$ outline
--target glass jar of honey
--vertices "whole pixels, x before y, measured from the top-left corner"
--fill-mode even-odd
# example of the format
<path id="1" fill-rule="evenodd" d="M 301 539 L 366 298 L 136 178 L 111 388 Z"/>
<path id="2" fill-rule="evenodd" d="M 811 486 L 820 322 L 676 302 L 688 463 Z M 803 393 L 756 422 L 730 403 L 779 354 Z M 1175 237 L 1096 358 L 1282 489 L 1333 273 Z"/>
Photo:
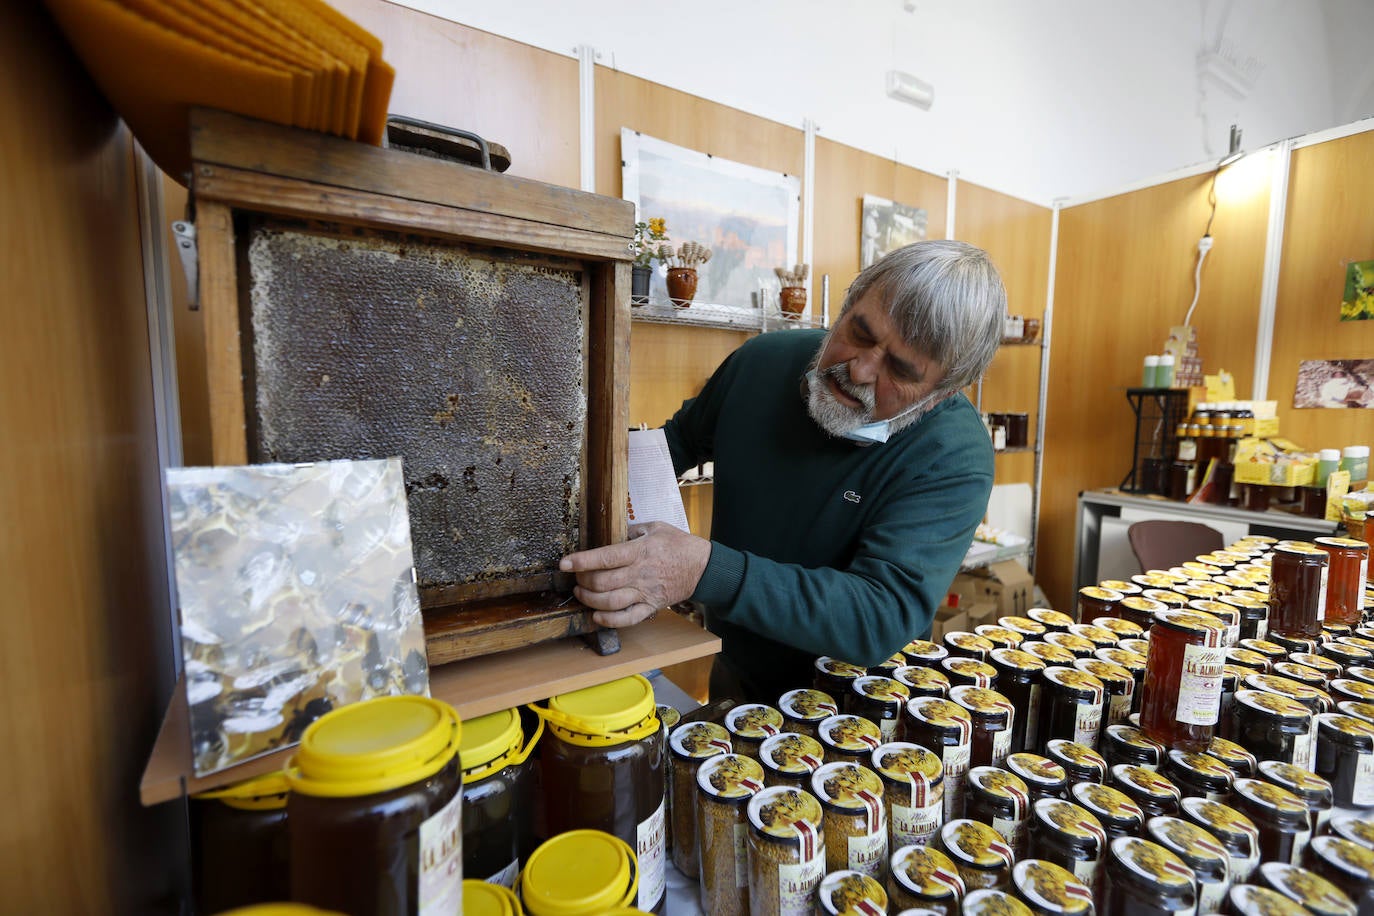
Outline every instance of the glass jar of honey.
<path id="1" fill-rule="evenodd" d="M 1281 894 L 1269 888 L 1255 885 L 1233 885 L 1227 894 L 1224 912 L 1225 916 L 1312 916 L 1303 907 Z"/>
<path id="2" fill-rule="evenodd" d="M 1330 685 L 1330 681 L 1342 677 L 1343 664 L 1330 658 L 1314 653 L 1298 653 L 1290 657 L 1291 662 L 1312 670 L 1318 673 L 1323 680 L 1323 689 Z"/>
<path id="3" fill-rule="evenodd" d="M 1045 627 L 1047 631 L 1068 632 L 1068 627 L 1076 621 L 1067 614 L 1048 608 L 1041 608 L 1032 608 L 1027 610 L 1025 616 L 1041 626 Z"/>
<path id="4" fill-rule="evenodd" d="M 1336 678 L 1330 682 L 1330 694 L 1334 702 L 1351 702 L 1374 703 L 1374 686 L 1362 681 L 1345 678 Z"/>
<path id="5" fill-rule="evenodd" d="M 1365 808 L 1374 806 L 1374 724 L 1351 716 L 1338 713 L 1328 713 L 1317 716 L 1317 748 L 1315 770 L 1329 785 L 1335 803 L 1343 806 Z"/>
<path id="6" fill-rule="evenodd" d="M 284 773 L 291 792 L 287 806 L 292 900 L 330 910 L 349 912 L 413 912 L 431 907 L 453 911 L 462 906 L 462 769 L 459 751 L 461 728 L 458 716 L 449 704 L 421 696 L 395 696 L 371 699 L 335 709 L 316 720 L 304 732 L 298 750 Z M 662 772 L 656 774 L 661 793 Z"/>
<path id="7" fill-rule="evenodd" d="M 1137 625 L 1143 630 L 1148 630 L 1153 624 L 1155 614 L 1168 609 L 1165 604 L 1140 594 L 1127 596 L 1119 603 L 1118 612 L 1121 619 Z"/>
<path id="8" fill-rule="evenodd" d="M 1240 612 L 1240 626 L 1238 644 L 1245 639 L 1265 639 L 1268 634 L 1268 618 L 1269 612 L 1267 602 L 1254 597 L 1242 595 L 1233 592 L 1217 599 L 1221 602 L 1235 607 Z"/>
<path id="9" fill-rule="evenodd" d="M 824 763 L 824 749 L 814 737 L 794 732 L 784 732 L 767 739 L 760 745 L 757 758 L 763 770 L 765 786 L 784 785 L 809 791 L 811 775 Z"/>
<path id="10" fill-rule="evenodd" d="M 1095 653 L 1098 649 L 1114 647 L 1121 637 L 1111 628 L 1100 626 L 1094 623 L 1078 623 L 1071 626 L 1069 633 L 1092 643 Z M 1100 618 L 1110 620 L 1115 620 L 1118 618 Z"/>
<path id="11" fill-rule="evenodd" d="M 1095 749 L 1102 722 L 1106 688 L 1099 679 L 1088 673 L 1064 666 L 1050 666 L 1045 669 L 1045 697 L 1041 716 L 1040 739 L 1047 748 L 1050 741 L 1057 739 L 1069 740 Z"/>
<path id="12" fill-rule="evenodd" d="M 1364 649 L 1334 641 L 1319 646 L 1316 654 L 1343 668 L 1369 665 L 1374 659 L 1374 655 Z"/>
<path id="13" fill-rule="evenodd" d="M 1309 809 L 1302 799 L 1285 789 L 1258 779 L 1237 779 L 1234 785 L 1234 800 L 1236 809 L 1248 817 L 1259 830 L 1260 858 L 1265 862 L 1301 863 L 1305 848 L 1311 837 L 1311 825 Z"/>
<path id="14" fill-rule="evenodd" d="M 518 890 L 525 912 L 533 916 L 602 916 L 634 906 L 641 895 L 642 872 L 633 850 L 622 840 L 602 831 L 587 829 L 561 833 L 544 842 L 531 854 L 519 878 Z"/>
<path id="15" fill-rule="evenodd" d="M 1011 848 L 1015 859 L 1025 857 L 1030 802 L 1029 791 L 1024 782 L 1008 770 L 991 766 L 978 766 L 970 769 L 967 775 L 966 817 L 993 827 Z"/>
<path id="16" fill-rule="evenodd" d="M 1027 786 L 1032 804 L 1043 798 L 1064 798 L 1067 791 L 1068 777 L 1063 767 L 1046 757 L 1028 752 L 1020 752 L 1009 755 L 1005 763 L 1006 769 L 1020 777 Z"/>
<path id="17" fill-rule="evenodd" d="M 962 916 L 1035 916 L 1034 912 L 1016 896 L 1008 891 L 993 889 L 970 890 L 964 901 L 962 908 Z"/>
<path id="18" fill-rule="evenodd" d="M 1146 838 L 1158 844 L 1178 856 L 1194 873 L 1198 897 L 1197 912 L 1202 914 L 1219 912 L 1230 886 L 1229 856 L 1225 848 L 1207 832 L 1194 824 L 1177 817 L 1154 817 L 1146 823 Z"/>
<path id="19" fill-rule="evenodd" d="M 1146 819 L 1162 815 L 1177 815 L 1182 794 L 1172 781 L 1157 771 L 1130 765 L 1118 765 L 1111 770 L 1110 785 L 1135 802 Z"/>
<path id="20" fill-rule="evenodd" d="M 1292 543 L 1275 548 L 1271 569 L 1269 629 L 1271 633 L 1292 637 L 1314 639 L 1320 635 L 1325 603 L 1325 584 L 1329 558 L 1327 553 L 1316 547 Z"/>
<path id="21" fill-rule="evenodd" d="M 1120 791 L 1111 787 L 1088 782 L 1074 784 L 1070 790 L 1071 800 L 1092 814 L 1104 828 L 1109 839 L 1127 836 L 1138 836 L 1143 828 L 1144 814 L 1138 805 Z"/>
<path id="22" fill-rule="evenodd" d="M 1227 765 L 1209 753 L 1202 753 L 1171 749 L 1168 754 L 1168 762 L 1165 768 L 1166 775 L 1178 789 L 1181 797 L 1198 796 L 1221 802 L 1227 802 L 1230 796 L 1234 775 Z"/>
<path id="23" fill-rule="evenodd" d="M 1137 652 L 1125 649 L 1118 647 L 1099 649 L 1094 653 L 1095 658 L 1122 667 L 1129 672 L 1133 680 L 1129 713 L 1138 711 L 1145 672 L 1147 667 L 1147 657 Z"/>
<path id="24" fill-rule="evenodd" d="M 1106 727 L 1099 743 L 1101 754 L 1109 769 L 1122 764 L 1138 766 L 1157 771 L 1164 761 L 1166 750 L 1163 746 L 1144 735 L 1138 728 L 1125 724 L 1117 724 Z"/>
<path id="25" fill-rule="evenodd" d="M 708 913 L 743 914 L 748 912 L 747 802 L 764 787 L 764 771 L 755 759 L 736 754 L 722 754 L 703 760 L 696 773 L 695 837 L 699 846 L 695 856 L 698 862 L 700 898 L 703 911 Z"/>
<path id="26" fill-rule="evenodd" d="M 997 669 L 986 662 L 971 658 L 950 656 L 941 663 L 941 669 L 950 681 L 951 688 L 964 685 L 993 689 L 997 686 Z"/>
<path id="27" fill-rule="evenodd" d="M 1044 641 L 1068 651 L 1077 659 L 1091 658 L 1097 647 L 1092 641 L 1077 635 L 1072 632 L 1053 632 L 1045 634 Z"/>
<path id="28" fill-rule="evenodd" d="M 1096 889 L 1098 868 L 1105 853 L 1108 836 L 1098 819 L 1086 809 L 1074 803 L 1058 799 L 1046 798 L 1034 803 L 1030 820 L 1029 841 L 1029 854 L 1034 858 L 1051 862 L 1071 872 L 1078 880 L 1091 889 Z"/>
<path id="29" fill-rule="evenodd" d="M 1074 667 L 1095 676 L 1104 685 L 1106 697 L 1102 725 L 1104 727 L 1125 722 L 1131 712 L 1135 685 L 1135 679 L 1131 672 L 1119 665 L 1097 658 L 1075 659 Z"/>
<path id="30" fill-rule="evenodd" d="M 1314 715 L 1329 710 L 1332 705 L 1331 696 L 1324 691 L 1275 674 L 1251 674 L 1245 678 L 1245 688 L 1258 689 L 1296 700 L 1305 707 Z M 1340 683 L 1338 678 L 1334 683 Z"/>
<path id="31" fill-rule="evenodd" d="M 1110 843 L 1100 887 L 1101 912 L 1107 916 L 1143 916 L 1151 914 L 1196 912 L 1197 896 L 1193 872 L 1178 856 L 1156 843 L 1136 837 L 1119 837 Z"/>
<path id="32" fill-rule="evenodd" d="M 1140 711 L 1140 728 L 1148 737 L 1167 746 L 1202 752 L 1215 735 L 1220 705 L 1225 651 L 1221 644 L 1224 629 L 1220 622 L 1194 614 L 1162 612 L 1152 630 Z"/>
<path id="33" fill-rule="evenodd" d="M 234 908 L 290 898 L 289 848 L 286 817 L 289 788 L 284 775 L 279 771 L 192 796 L 189 804 L 192 862 L 197 910 L 204 913 L 217 913 Z"/>
<path id="34" fill-rule="evenodd" d="M 1108 778 L 1109 770 L 1103 757 L 1092 748 L 1084 744 L 1063 739 L 1053 739 L 1046 744 L 1046 756 L 1065 770 L 1070 784 L 1081 782 L 1102 783 Z"/>
<path id="35" fill-rule="evenodd" d="M 938 833 L 937 846 L 954 864 L 968 892 L 980 889 L 1004 889 L 1010 887 L 1011 868 L 1015 861 L 1012 849 L 992 826 L 969 819 L 955 819 L 944 824 Z"/>
<path id="36" fill-rule="evenodd" d="M 867 676 L 854 681 L 849 702 L 850 712 L 868 719 L 878 726 L 884 741 L 894 740 L 902 710 L 910 695 L 910 691 L 904 684 L 890 677 L 878 676 Z"/>
<path id="37" fill-rule="evenodd" d="M 464 722 L 460 751 L 463 764 L 463 872 L 465 876 L 513 888 L 519 868 L 520 842 L 522 835 L 532 830 L 533 811 L 525 810 L 521 793 L 527 774 L 527 762 L 543 730 L 543 721 L 539 720 L 533 735 L 526 741 L 519 712 L 512 708 Z"/>
<path id="38" fill-rule="evenodd" d="M 765 704 L 747 703 L 735 705 L 726 712 L 723 721 L 725 728 L 729 733 L 734 752 L 757 758 L 757 749 L 764 739 L 782 732 L 786 727 L 780 710 Z M 865 680 L 861 678 L 855 682 Z"/>
<path id="39" fill-rule="evenodd" d="M 1100 617 L 1091 621 L 1092 625 L 1110 631 L 1116 638 L 1116 642 L 1124 638 L 1139 638 L 1143 635 L 1144 627 L 1120 617 Z"/>
<path id="40" fill-rule="evenodd" d="M 1258 869 L 1258 885 L 1276 891 L 1302 907 L 1314 916 L 1356 916 L 1356 905 L 1341 889 L 1322 876 L 1301 866 L 1282 862 L 1265 862 Z"/>
<path id="41" fill-rule="evenodd" d="M 973 727 L 972 717 L 962 706 L 949 700 L 919 697 L 908 701 L 904 722 L 907 740 L 940 755 L 944 773 L 944 816 L 947 820 L 962 816 L 964 801 L 964 777 L 969 767 Z"/>
<path id="42" fill-rule="evenodd" d="M 1076 612 L 1078 620 L 1086 622 L 1098 617 L 1118 617 L 1117 605 L 1125 597 L 1121 592 L 1099 586 L 1087 586 L 1079 589 Z"/>
<path id="43" fill-rule="evenodd" d="M 1197 797 L 1184 798 L 1181 807 L 1182 818 L 1199 827 L 1219 842 L 1227 854 L 1229 866 L 1229 877 L 1232 883 L 1242 883 L 1248 880 L 1260 863 L 1259 830 L 1249 818 L 1227 805 Z"/>
<path id="44" fill-rule="evenodd" d="M 925 640 L 914 640 L 903 647 L 902 654 L 909 665 L 929 667 L 937 666 L 945 658 L 949 655 L 948 649 L 941 645 Z"/>
<path id="45" fill-rule="evenodd" d="M 1072 652 L 1055 645 L 1038 640 L 1029 640 L 1022 643 L 1018 648 L 1023 651 L 1034 656 L 1044 662 L 1046 666 L 1054 665 L 1071 667 L 1076 657 Z"/>
<path id="46" fill-rule="evenodd" d="M 801 688 L 788 691 L 779 698 L 778 707 L 783 719 L 784 730 L 815 737 L 818 723 L 829 716 L 838 714 L 840 710 L 837 701 L 828 694 L 812 688 Z"/>
<path id="47" fill-rule="evenodd" d="M 883 745 L 872 753 L 872 766 L 884 782 L 884 800 L 887 810 L 891 848 L 896 849 L 908 845 L 922 846 L 928 843 L 943 821 L 944 771 L 941 759 L 925 748 L 910 742 L 894 742 Z"/>
<path id="48" fill-rule="evenodd" d="M 881 731 L 873 722 L 860 716 L 848 714 L 842 714 L 823 719 L 817 727 L 817 737 L 824 750 L 824 762 L 846 761 L 864 763 L 875 749 L 883 743 Z"/>
<path id="49" fill-rule="evenodd" d="M 1039 640 L 1047 630 L 1045 626 L 1025 616 L 1010 615 L 999 618 L 997 622 L 999 626 L 1017 633 L 1024 637 L 1023 641 L 1028 640 Z"/>
<path id="50" fill-rule="evenodd" d="M 1092 916 L 1094 911 L 1092 890 L 1067 869 L 1049 861 L 1026 859 L 1017 862 L 1012 871 L 1012 881 L 1015 894 L 1032 912 L 1041 916 Z"/>
<path id="51" fill-rule="evenodd" d="M 1374 703 L 1367 703 L 1347 701 L 1337 703 L 1336 711 L 1342 714 L 1354 717 L 1366 722 L 1374 723 Z"/>
<path id="52" fill-rule="evenodd" d="M 1257 758 L 1245 748 L 1231 740 L 1220 738 L 1214 738 L 1210 744 L 1207 753 L 1224 764 L 1231 772 L 1233 778 L 1238 777 L 1253 777 L 1257 771 Z"/>
<path id="53" fill-rule="evenodd" d="M 841 704 L 841 712 L 847 711 L 844 707 L 851 693 L 852 682 L 868 674 L 865 668 L 826 656 L 821 656 L 814 661 L 813 688 L 834 698 Z"/>
<path id="54" fill-rule="evenodd" d="M 881 676 L 890 678 L 895 670 L 908 664 L 902 652 L 898 652 L 887 659 L 867 669 L 867 673 L 871 676 Z"/>
<path id="55" fill-rule="evenodd" d="M 1261 760 L 1279 760 L 1310 769 L 1313 762 L 1315 732 L 1312 714 L 1306 707 L 1291 698 L 1263 690 L 1241 689 L 1236 693 L 1233 717 L 1232 739 Z"/>
<path id="56" fill-rule="evenodd" d="M 950 699 L 965 709 L 968 713 L 972 722 L 972 732 L 970 744 L 970 767 L 987 766 L 1000 766 L 1011 751 L 1012 728 L 1015 716 L 1014 708 L 1008 699 L 996 691 L 965 685 L 951 688 Z"/>
<path id="57" fill-rule="evenodd" d="M 995 625 L 984 624 L 975 627 L 974 633 L 979 636 L 993 643 L 995 648 L 1015 649 L 1025 638 L 1024 634 Z"/>
<path id="58" fill-rule="evenodd" d="M 963 631 L 955 631 L 944 634 L 943 643 L 951 658 L 967 658 L 985 662 L 989 654 L 995 646 L 992 642 L 975 634 Z"/>
<path id="59" fill-rule="evenodd" d="M 912 665 L 897 669 L 894 673 L 893 678 L 907 687 L 910 696 L 947 697 L 951 686 L 949 679 L 942 670 L 931 667 Z M 901 726 L 897 728 L 900 735 Z"/>
<path id="60" fill-rule="evenodd" d="M 888 889 L 889 898 L 894 911 L 934 912 L 943 916 L 959 916 L 960 904 L 966 893 L 966 888 L 953 861 L 943 852 L 931 846 L 909 845 L 898 848 L 892 855 Z"/>
<path id="61" fill-rule="evenodd" d="M 1360 912 L 1374 912 L 1374 850 L 1347 839 L 1329 835 L 1317 837 L 1310 842 L 1307 852 L 1307 865 L 1311 870 L 1337 887 L 1353 901 Z"/>
<path id="62" fill-rule="evenodd" d="M 998 673 L 998 692 L 1006 698 L 1017 712 L 1012 717 L 1010 747 L 1012 752 L 1024 751 L 1035 746 L 1038 733 L 1044 662 L 1031 654 L 1015 649 L 1000 648 L 992 652 L 990 662 Z"/>
<path id="63" fill-rule="evenodd" d="M 1332 783 L 1310 770 L 1279 761 L 1262 761 L 1258 767 L 1258 777 L 1287 790 L 1302 800 L 1308 808 L 1310 816 L 1310 828 L 1314 835 L 1324 832 L 1332 813 L 1333 797 Z"/>
<path id="64" fill-rule="evenodd" d="M 698 769 L 708 758 L 733 753 L 730 733 L 720 725 L 706 720 L 681 724 L 669 734 L 668 785 L 668 834 L 671 838 L 672 862 L 689 879 L 698 875 L 696 823 L 696 783 Z"/>
<path id="65" fill-rule="evenodd" d="M 1329 823 L 1331 835 L 1340 837 L 1374 850 L 1374 819 L 1362 813 L 1358 814 L 1344 813 L 1333 817 Z"/>
<path id="66" fill-rule="evenodd" d="M 1328 575 L 1323 620 L 1354 627 L 1360 625 L 1363 613 L 1362 606 L 1364 586 L 1368 578 L 1369 543 L 1351 538 L 1321 537 L 1314 540 L 1316 546 L 1327 553 L 1329 557 Z"/>
<path id="67" fill-rule="evenodd" d="M 1262 654 L 1246 648 L 1237 647 L 1226 649 L 1226 664 L 1245 669 L 1250 673 L 1268 673 L 1271 665 L 1269 658 Z"/>

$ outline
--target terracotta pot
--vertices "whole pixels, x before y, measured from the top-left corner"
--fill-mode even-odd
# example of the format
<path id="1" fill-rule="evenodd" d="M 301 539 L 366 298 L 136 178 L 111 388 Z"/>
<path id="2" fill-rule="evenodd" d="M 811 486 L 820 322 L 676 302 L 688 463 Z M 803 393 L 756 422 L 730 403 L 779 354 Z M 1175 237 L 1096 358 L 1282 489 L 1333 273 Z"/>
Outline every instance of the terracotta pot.
<path id="1" fill-rule="evenodd" d="M 792 319 L 797 319 L 806 312 L 807 300 L 807 291 L 805 287 L 781 287 L 780 292 L 780 306 L 785 318 Z"/>
<path id="2" fill-rule="evenodd" d="M 690 268 L 674 267 L 667 270 L 666 284 L 669 297 L 674 307 L 679 308 L 685 308 L 689 307 L 696 291 L 698 279 L 696 268 Z"/>

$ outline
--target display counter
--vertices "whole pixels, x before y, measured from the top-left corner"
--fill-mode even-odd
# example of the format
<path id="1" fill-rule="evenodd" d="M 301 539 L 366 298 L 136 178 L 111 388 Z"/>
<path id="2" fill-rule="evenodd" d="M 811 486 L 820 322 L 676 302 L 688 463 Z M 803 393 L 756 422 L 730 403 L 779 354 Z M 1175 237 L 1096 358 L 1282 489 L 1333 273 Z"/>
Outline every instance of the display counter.
<path id="1" fill-rule="evenodd" d="M 1273 509 L 1261 512 L 1210 504 L 1184 503 L 1156 496 L 1130 494 L 1114 489 L 1084 491 L 1079 495 L 1075 545 L 1075 590 L 1108 579 L 1125 579 L 1142 571 L 1127 538 L 1127 529 L 1137 521 L 1157 519 L 1200 522 L 1218 530 L 1227 544 L 1247 535 L 1266 535 L 1278 538 L 1309 540 L 1314 537 L 1330 535 L 1336 530 L 1337 523 Z"/>

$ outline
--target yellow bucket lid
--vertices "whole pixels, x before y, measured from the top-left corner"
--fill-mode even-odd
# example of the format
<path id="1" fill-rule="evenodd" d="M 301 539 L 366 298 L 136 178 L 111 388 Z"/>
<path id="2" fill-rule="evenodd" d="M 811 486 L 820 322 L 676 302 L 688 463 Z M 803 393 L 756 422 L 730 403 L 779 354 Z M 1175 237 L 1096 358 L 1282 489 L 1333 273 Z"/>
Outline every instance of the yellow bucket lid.
<path id="1" fill-rule="evenodd" d="M 504 886 L 474 879 L 464 879 L 463 884 L 463 916 L 521 916 L 522 910 L 518 899 L 512 891 Z"/>
<path id="2" fill-rule="evenodd" d="M 225 787 L 196 794 L 192 797 L 198 800 L 216 800 L 239 810 L 278 810 L 286 806 L 290 789 L 283 771 L 278 771 L 241 781 Z"/>
<path id="3" fill-rule="evenodd" d="M 604 735 L 627 730 L 655 714 L 655 704 L 652 686 L 644 676 L 635 675 L 629 677 L 555 696 L 548 701 L 549 708 L 563 717 L 570 727 L 589 734 Z M 550 722 L 551 726 L 561 732 L 569 729 L 558 722 Z"/>
<path id="4" fill-rule="evenodd" d="M 468 784 L 481 779 L 504 766 L 517 755 L 523 736 L 523 732 L 518 710 L 508 709 L 463 722 L 462 737 L 459 750 L 464 768 L 463 783 Z"/>
<path id="5" fill-rule="evenodd" d="M 306 904 L 290 902 L 256 904 L 223 912 L 218 916 L 344 916 L 336 911 L 330 910 L 322 910 Z"/>
<path id="6" fill-rule="evenodd" d="M 375 794 L 411 784 L 439 772 L 458 752 L 462 724 L 456 712 L 448 703 L 421 696 L 395 696 L 374 698 L 333 710 L 312 723 L 305 731 L 298 750 L 285 772 L 292 791 L 311 796 L 348 797 Z"/>
<path id="7" fill-rule="evenodd" d="M 624 907 L 632 902 L 637 889 L 636 856 L 629 846 L 617 837 L 598 830 L 574 830 L 555 836 L 538 847 L 528 860 L 521 877 L 521 897 L 530 916 L 589 916 Z"/>

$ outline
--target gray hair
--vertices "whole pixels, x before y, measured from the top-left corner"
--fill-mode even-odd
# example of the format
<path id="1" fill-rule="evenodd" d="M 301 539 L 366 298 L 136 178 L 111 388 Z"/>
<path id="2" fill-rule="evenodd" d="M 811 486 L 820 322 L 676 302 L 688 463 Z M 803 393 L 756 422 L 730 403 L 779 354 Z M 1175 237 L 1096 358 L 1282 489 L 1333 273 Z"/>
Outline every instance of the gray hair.
<path id="1" fill-rule="evenodd" d="M 906 343 L 936 361 L 947 373 L 937 389 L 951 391 L 971 385 L 983 374 L 1000 345 L 1007 306 L 1006 292 L 998 272 L 985 251 L 967 243 L 953 240 L 930 240 L 910 244 L 887 254 L 859 274 L 847 291 L 841 315 L 872 289 L 885 298 L 887 309 Z"/>

